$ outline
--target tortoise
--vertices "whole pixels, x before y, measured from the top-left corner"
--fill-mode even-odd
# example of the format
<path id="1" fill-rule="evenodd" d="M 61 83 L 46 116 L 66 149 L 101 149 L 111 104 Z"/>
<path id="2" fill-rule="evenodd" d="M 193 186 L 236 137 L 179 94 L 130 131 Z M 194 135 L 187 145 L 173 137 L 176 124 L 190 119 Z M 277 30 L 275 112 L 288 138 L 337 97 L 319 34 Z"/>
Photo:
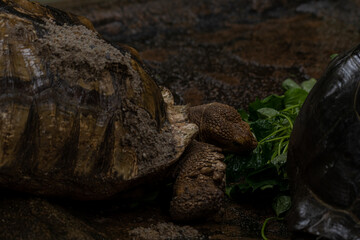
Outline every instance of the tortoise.
<path id="1" fill-rule="evenodd" d="M 105 41 L 86 18 L 25 0 L 0 0 L 1 75 L 0 80 L 0 186 L 37 195 L 68 197 L 83 200 L 94 200 L 110 198 L 146 183 L 154 183 L 170 174 L 177 174 L 170 212 L 175 220 L 203 218 L 217 211 L 224 196 L 225 168 L 221 151 L 247 152 L 254 148 L 257 144 L 248 124 L 243 121 L 235 109 L 227 105 L 216 103 L 192 107 L 175 104 L 170 91 L 157 85 L 148 73 L 137 52 L 130 47 Z M 189 117 L 196 123 L 190 123 Z"/>
<path id="2" fill-rule="evenodd" d="M 332 60 L 322 77 L 315 85 L 304 103 L 295 123 L 290 139 L 288 154 L 288 172 L 293 194 L 293 205 L 288 216 L 289 227 L 294 231 L 302 232 L 335 240 L 351 240 L 360 239 L 360 142 L 359 138 L 360 132 L 360 89 L 360 45 Z"/>

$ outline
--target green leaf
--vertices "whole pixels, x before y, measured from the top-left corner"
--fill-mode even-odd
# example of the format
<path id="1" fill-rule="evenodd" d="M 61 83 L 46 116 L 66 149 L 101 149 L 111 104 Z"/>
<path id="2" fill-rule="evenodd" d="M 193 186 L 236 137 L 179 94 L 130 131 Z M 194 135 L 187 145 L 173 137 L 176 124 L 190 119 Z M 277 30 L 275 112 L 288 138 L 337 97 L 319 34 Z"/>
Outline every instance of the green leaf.
<path id="1" fill-rule="evenodd" d="M 274 203 L 274 208 L 278 215 L 283 213 L 289 204 L 284 192 L 288 192 L 289 188 L 288 180 L 285 166 L 290 135 L 293 128 L 293 123 L 299 112 L 299 111 L 309 92 L 315 83 L 315 79 L 310 79 L 304 82 L 299 85 L 291 79 L 286 79 L 283 85 L 287 90 L 282 96 L 271 95 L 262 100 L 258 99 L 249 105 L 249 114 L 242 110 L 238 110 L 243 119 L 249 123 L 252 130 L 259 142 L 258 146 L 249 154 L 244 156 L 234 155 L 227 155 L 225 161 L 227 165 L 226 175 L 228 186 L 225 193 L 234 198 L 241 197 L 241 194 L 249 194 L 254 191 L 262 191 L 266 189 L 281 192 L 285 197 L 279 197 Z"/>
<path id="2" fill-rule="evenodd" d="M 278 184 L 278 181 L 274 179 L 270 178 L 269 179 L 265 179 L 261 181 L 259 180 L 256 181 L 252 179 L 247 179 L 247 182 L 252 189 L 253 192 L 259 189 L 262 190 L 272 188 Z"/>
<path id="3" fill-rule="evenodd" d="M 282 170 L 282 168 L 285 164 L 287 160 L 287 152 L 281 154 L 276 156 L 276 157 L 271 160 L 271 163 L 275 166 L 277 170 L 279 175 L 281 174 Z"/>
<path id="4" fill-rule="evenodd" d="M 301 106 L 304 102 L 308 94 L 308 92 L 302 89 L 298 88 L 294 88 L 287 90 L 284 94 L 284 103 L 286 108 L 297 105 L 299 105 Z"/>
<path id="5" fill-rule="evenodd" d="M 263 103 L 263 107 L 267 107 L 277 109 L 275 110 L 280 110 L 282 109 L 284 105 L 283 104 L 283 100 L 284 96 L 281 96 L 274 94 L 267 97 L 262 100 L 261 101 L 262 105 Z"/>
<path id="6" fill-rule="evenodd" d="M 260 118 L 270 118 L 278 115 L 279 113 L 278 111 L 272 108 L 268 108 L 264 107 L 266 108 L 261 108 L 257 110 L 258 114 L 259 112 Z"/>
<path id="7" fill-rule="evenodd" d="M 283 153 L 277 156 L 273 159 L 271 161 L 272 164 L 276 166 L 282 166 L 285 162 L 286 164 L 287 157 L 287 153 Z"/>
<path id="8" fill-rule="evenodd" d="M 335 54 L 330 55 L 330 59 L 332 60 L 338 56 L 340 54 L 335 53 Z"/>
<path id="9" fill-rule="evenodd" d="M 282 214 L 289 210 L 291 206 L 291 200 L 290 196 L 285 195 L 281 195 L 281 196 L 276 197 L 273 202 L 272 206 L 275 212 L 278 217 Z"/>
<path id="10" fill-rule="evenodd" d="M 256 121 L 251 123 L 250 126 L 253 132 L 258 140 L 262 140 L 264 138 L 269 135 L 276 130 L 276 120 L 274 119 L 260 119 Z"/>
<path id="11" fill-rule="evenodd" d="M 249 114 L 243 109 L 239 109 L 238 111 L 241 117 L 244 121 L 248 122 L 249 118 Z"/>
<path id="12" fill-rule="evenodd" d="M 301 88 L 296 82 L 289 78 L 285 80 L 284 80 L 282 84 L 282 87 L 286 90 L 287 90 L 291 89 L 296 88 L 300 89 Z"/>
<path id="13" fill-rule="evenodd" d="M 270 143 L 263 143 L 265 144 L 260 144 L 255 148 L 251 154 L 239 156 L 240 155 L 231 155 L 226 158 L 225 161 L 227 165 L 227 169 L 231 172 L 236 172 L 237 174 L 242 175 L 247 172 L 253 172 L 255 168 L 256 169 L 259 169 L 266 165 L 268 160 L 267 158 L 271 156 L 272 152 L 272 144 Z M 226 176 L 230 177 L 231 173 L 230 174 Z M 248 170 L 251 169 L 251 171 Z"/>
<path id="14" fill-rule="evenodd" d="M 246 183 L 252 188 L 252 191 L 256 191 L 258 189 L 265 190 L 263 189 L 273 188 L 278 185 L 279 185 L 279 178 L 276 169 L 272 166 L 268 164 L 264 165 L 263 166 L 263 167 L 257 169 L 247 175 L 245 179 Z"/>
<path id="15" fill-rule="evenodd" d="M 250 186 L 247 184 L 238 184 L 234 185 L 226 187 L 225 191 L 226 195 L 227 195 L 232 198 L 236 198 L 237 197 L 241 194 L 247 193 L 247 192 L 251 191 L 251 186 Z"/>
<path id="16" fill-rule="evenodd" d="M 301 83 L 301 85 L 302 89 L 303 89 L 308 93 L 309 93 L 311 89 L 312 89 L 316 82 L 316 79 L 312 78 L 308 80 Z"/>
<path id="17" fill-rule="evenodd" d="M 279 111 L 280 110 L 284 108 L 284 104 L 283 102 L 284 96 L 272 95 L 269 96 L 265 98 L 266 99 L 260 100 L 258 99 L 253 102 L 249 104 L 249 115 L 250 113 L 249 119 L 252 121 L 254 121 L 258 119 L 258 117 L 257 110 L 263 108 L 272 108 Z"/>
<path id="18" fill-rule="evenodd" d="M 225 190 L 225 194 L 230 197 L 232 197 L 232 192 L 234 188 L 234 186 L 226 186 Z"/>
<path id="19" fill-rule="evenodd" d="M 271 184 L 261 186 L 260 189 L 262 190 L 275 188 L 273 187 L 276 186 L 278 184 L 276 180 L 275 182 L 273 181 L 272 180 Z"/>

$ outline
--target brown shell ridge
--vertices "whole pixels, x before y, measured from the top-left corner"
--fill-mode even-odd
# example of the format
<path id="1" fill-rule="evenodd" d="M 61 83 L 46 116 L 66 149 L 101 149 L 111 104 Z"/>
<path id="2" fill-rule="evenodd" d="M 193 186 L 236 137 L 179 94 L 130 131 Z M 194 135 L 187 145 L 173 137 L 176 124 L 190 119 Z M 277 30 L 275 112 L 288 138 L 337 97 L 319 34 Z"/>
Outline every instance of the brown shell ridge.
<path id="1" fill-rule="evenodd" d="M 7 12 L 13 15 L 16 15 L 21 18 L 25 18 L 33 22 L 44 23 L 43 19 L 51 19 L 55 21 L 59 24 L 78 25 L 83 25 L 92 30 L 96 33 L 96 31 L 91 22 L 87 18 L 69 13 L 63 11 L 49 6 L 45 7 L 38 3 L 25 0 L 0 0 L 0 8 L 2 8 L 4 12 Z"/>
<path id="2" fill-rule="evenodd" d="M 25 1 L 0 1 L 0 35 L 5 39 L 0 46 L 2 53 L 0 60 L 4 62 L 0 78 L 0 181 L 2 186 L 38 194 L 68 196 L 84 199 L 99 199 L 111 196 L 122 190 L 130 187 L 140 178 L 150 175 L 156 175 L 157 171 L 165 169 L 176 161 L 189 141 L 181 138 L 181 126 L 175 131 L 173 127 L 166 119 L 165 104 L 159 88 L 137 61 L 101 39 L 97 33 L 82 25 L 75 23 L 67 25 L 68 16 L 61 16 L 66 13 Z M 177 138 L 177 144 L 174 144 L 174 134 Z M 81 24 L 86 20 L 78 18 Z M 29 12 L 29 6 L 35 8 Z M 24 46 L 19 49 L 13 46 Z"/>
<path id="3" fill-rule="evenodd" d="M 144 83 L 146 90 L 158 89 L 153 86 L 155 82 L 149 79 L 149 77 L 139 64 L 137 58 L 133 59 L 126 49 L 116 48 L 102 39 L 100 40 L 98 33 L 94 29 L 90 22 L 85 18 L 73 15 L 54 8 L 44 7 L 38 4 L 25 1 L 15 1 L 5 1 L 5 7 L 10 14 L 15 14 L 19 18 L 30 23 L 30 20 L 34 25 L 34 30 L 40 37 L 40 47 L 38 43 L 35 49 L 42 49 L 42 55 L 46 55 L 46 51 L 53 53 L 54 49 L 58 50 L 55 54 L 62 56 L 72 56 L 72 53 L 81 52 L 76 50 L 76 46 L 82 46 L 85 41 L 77 42 L 71 46 L 60 46 L 53 43 L 53 40 L 60 39 L 64 36 L 73 36 L 66 33 L 66 30 L 88 36 L 93 39 L 99 39 L 98 42 L 103 44 L 108 44 L 112 51 L 108 51 L 105 57 L 86 58 L 85 62 L 89 65 L 83 73 L 84 79 L 80 79 L 76 82 L 81 88 L 94 89 L 94 86 L 90 83 L 86 83 L 90 76 L 97 78 L 102 77 L 101 74 L 108 73 L 114 70 L 118 73 L 119 66 L 114 66 L 114 63 L 119 63 L 119 60 L 126 65 L 125 68 L 131 78 L 133 78 L 132 88 L 133 93 L 142 96 L 134 103 L 143 105 L 145 109 L 149 109 L 149 112 L 153 118 L 160 116 L 157 121 L 160 128 L 165 119 L 165 112 L 159 109 L 164 109 L 162 101 L 152 101 L 155 99 L 161 99 L 161 92 L 141 92 L 142 87 L 137 85 Z M 104 94 L 113 94 L 114 91 L 108 83 L 106 86 L 101 86 Z M 109 62 L 112 66 L 104 67 L 104 63 L 100 62 L 90 62 L 95 60 L 111 58 Z M 73 60 L 71 59 L 63 59 L 63 62 L 70 62 L 70 70 L 73 62 L 77 62 L 82 59 L 77 59 Z M 89 66 L 97 71 L 88 72 Z M 107 51 L 100 50 L 96 55 L 102 54 Z M 115 56 L 111 56 L 114 49 L 117 52 Z M 93 43 L 90 47 L 100 45 L 100 44 Z M 85 31 L 84 26 L 93 31 Z M 74 75 L 74 70 L 67 75 Z M 66 42 L 70 43 L 74 40 L 70 39 Z M 56 63 L 51 65 L 62 66 Z M 102 69 L 106 70 L 98 73 Z M 110 78 L 109 75 L 104 78 Z M 47 61 L 52 62 L 49 58 Z M 16 16 L 10 15 L 14 18 Z M 65 49 L 69 48 L 72 50 Z"/>

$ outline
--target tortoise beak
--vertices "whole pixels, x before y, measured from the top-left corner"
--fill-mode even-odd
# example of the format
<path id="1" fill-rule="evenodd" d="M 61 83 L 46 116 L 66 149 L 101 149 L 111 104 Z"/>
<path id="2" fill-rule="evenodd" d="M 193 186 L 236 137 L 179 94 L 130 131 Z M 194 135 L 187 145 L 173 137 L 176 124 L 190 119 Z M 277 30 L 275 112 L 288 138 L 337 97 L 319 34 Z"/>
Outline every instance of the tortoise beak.
<path id="1" fill-rule="evenodd" d="M 236 142 L 234 142 L 234 148 L 232 152 L 240 153 L 241 154 L 250 152 L 257 147 L 258 142 L 257 141 L 253 133 L 249 130 L 250 131 L 245 131 L 240 135 L 235 138 L 236 140 Z"/>

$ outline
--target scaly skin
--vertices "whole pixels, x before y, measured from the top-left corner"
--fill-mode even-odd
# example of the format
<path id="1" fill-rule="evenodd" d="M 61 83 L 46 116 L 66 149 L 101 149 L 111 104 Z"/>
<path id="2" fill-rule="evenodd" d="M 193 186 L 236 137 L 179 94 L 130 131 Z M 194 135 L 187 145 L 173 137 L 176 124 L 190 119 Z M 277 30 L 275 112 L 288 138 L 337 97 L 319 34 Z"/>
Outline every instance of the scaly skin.
<path id="1" fill-rule="evenodd" d="M 186 221 L 206 218 L 218 212 L 224 201 L 225 175 L 226 166 L 223 162 L 225 156 L 219 152 L 226 151 L 241 153 L 250 151 L 256 147 L 257 143 L 255 138 L 251 132 L 249 126 L 246 122 L 242 121 L 241 117 L 234 108 L 224 104 L 216 103 L 212 103 L 190 108 L 189 113 L 190 120 L 198 125 L 199 129 L 199 138 L 200 142 L 194 140 L 188 147 L 184 153 L 178 167 L 178 175 L 174 187 L 173 198 L 170 205 L 170 212 L 173 219 L 179 221 Z"/>
<path id="2" fill-rule="evenodd" d="M 223 151 L 230 152 L 242 153 L 250 151 L 257 146 L 257 142 L 254 136 L 250 130 L 249 124 L 243 121 L 239 113 L 231 106 L 215 102 L 208 104 L 202 105 L 190 108 L 189 114 L 189 118 L 191 121 L 199 126 L 199 139 L 200 141 L 209 143 L 222 148 Z"/>
<path id="3" fill-rule="evenodd" d="M 178 176 L 174 185 L 174 191 L 173 198 L 170 205 L 170 213 L 173 219 L 179 221 L 187 221 L 206 218 L 213 215 L 221 208 L 224 199 L 225 177 L 226 164 L 221 161 L 224 159 L 224 155 L 220 153 L 221 149 L 207 143 L 197 142 L 195 139 L 186 150 L 179 164 Z"/>

